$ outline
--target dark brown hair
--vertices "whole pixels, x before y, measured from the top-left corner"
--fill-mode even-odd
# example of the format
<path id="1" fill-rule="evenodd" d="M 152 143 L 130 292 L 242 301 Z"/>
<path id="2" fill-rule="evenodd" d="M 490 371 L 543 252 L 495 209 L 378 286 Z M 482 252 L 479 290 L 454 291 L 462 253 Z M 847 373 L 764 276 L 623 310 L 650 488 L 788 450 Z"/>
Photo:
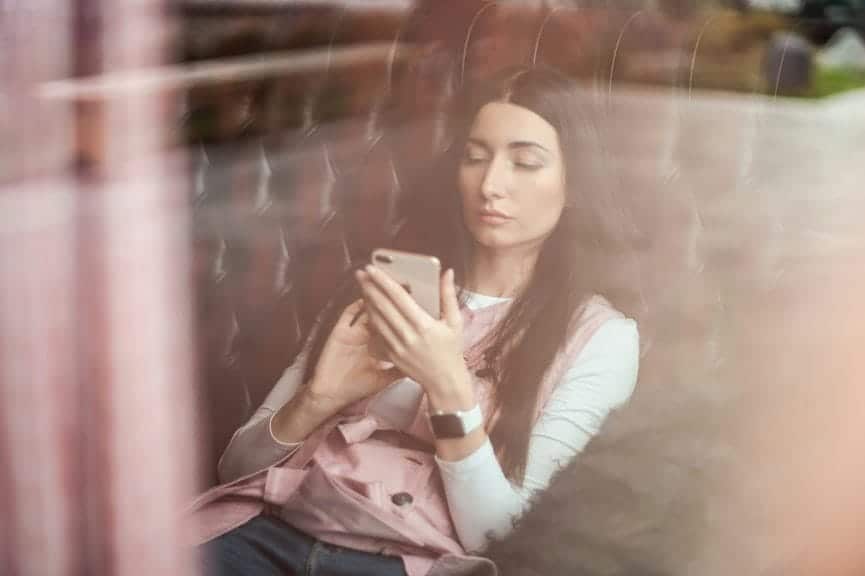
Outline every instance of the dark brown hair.
<path id="1" fill-rule="evenodd" d="M 489 435 L 507 477 L 521 483 L 527 458 L 529 438 L 541 384 L 587 299 L 601 287 L 600 255 L 609 247 L 617 245 L 613 218 L 615 211 L 603 178 L 601 148 L 590 101 L 571 80 L 549 69 L 522 67 L 501 72 L 492 77 L 467 83 L 453 108 L 450 146 L 433 164 L 425 186 L 418 189 L 407 204 L 405 220 L 393 243 L 396 248 L 436 255 L 445 267 L 454 268 L 456 284 L 461 286 L 468 273 L 471 237 L 463 222 L 461 202 L 455 184 L 468 133 L 479 109 L 489 102 L 504 101 L 527 108 L 544 118 L 557 130 L 565 166 L 567 203 L 555 228 L 543 244 L 531 278 L 492 335 L 485 354 L 486 368 L 494 383 L 495 410 L 499 415 Z M 359 294 L 353 282 L 347 282 L 335 304 L 326 311 L 313 342 L 305 377 L 310 377 L 325 340 L 343 307 Z"/>

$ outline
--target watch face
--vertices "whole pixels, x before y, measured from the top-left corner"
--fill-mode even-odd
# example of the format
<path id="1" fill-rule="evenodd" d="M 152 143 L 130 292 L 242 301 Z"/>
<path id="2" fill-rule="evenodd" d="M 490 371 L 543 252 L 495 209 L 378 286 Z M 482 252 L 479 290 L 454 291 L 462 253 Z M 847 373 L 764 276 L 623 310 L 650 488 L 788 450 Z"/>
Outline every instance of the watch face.
<path id="1" fill-rule="evenodd" d="M 440 438 L 460 438 L 466 435 L 462 419 L 455 414 L 439 414 L 430 416 L 430 421 L 435 437 Z"/>

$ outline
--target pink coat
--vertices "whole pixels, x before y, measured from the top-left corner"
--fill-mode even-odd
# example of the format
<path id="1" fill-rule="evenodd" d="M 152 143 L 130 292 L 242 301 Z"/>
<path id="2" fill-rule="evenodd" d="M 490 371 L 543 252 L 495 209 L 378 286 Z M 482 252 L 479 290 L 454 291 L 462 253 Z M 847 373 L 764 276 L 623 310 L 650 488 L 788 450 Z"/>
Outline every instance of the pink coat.
<path id="1" fill-rule="evenodd" d="M 200 544 L 223 534 L 264 512 L 279 516 L 296 528 L 323 541 L 360 550 L 401 556 L 409 576 L 461 573 L 497 574 L 496 566 L 488 559 L 466 554 L 456 535 L 432 450 L 433 440 L 427 419 L 425 398 L 419 407 L 409 432 L 388 433 L 388 428 L 367 410 L 370 400 L 362 401 L 328 420 L 308 437 L 297 451 L 265 469 L 205 492 L 193 503 L 189 519 L 190 544 Z M 572 329 L 567 342 L 544 378 L 537 408 L 536 418 L 560 379 L 595 331 L 607 319 L 621 316 L 602 297 L 591 298 L 586 311 Z M 508 302 L 476 310 L 463 309 L 465 358 L 472 373 L 480 367 L 485 336 L 507 310 Z M 491 414 L 491 384 L 485 379 L 473 377 L 483 414 Z M 393 503 L 393 494 L 411 494 L 411 502 Z"/>

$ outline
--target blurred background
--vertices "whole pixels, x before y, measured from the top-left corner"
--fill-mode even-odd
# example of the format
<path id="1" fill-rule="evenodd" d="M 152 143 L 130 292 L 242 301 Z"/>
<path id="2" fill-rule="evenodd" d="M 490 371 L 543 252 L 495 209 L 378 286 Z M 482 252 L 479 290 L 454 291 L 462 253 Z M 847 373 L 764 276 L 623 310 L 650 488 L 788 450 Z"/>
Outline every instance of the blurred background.
<path id="1" fill-rule="evenodd" d="M 552 66 L 575 78 L 594 97 L 609 190 L 618 208 L 627 249 L 611 256 L 612 276 L 635 288 L 627 312 L 639 320 L 644 354 L 632 422 L 643 432 L 713 427 L 713 445 L 686 458 L 687 475 L 657 479 L 669 492 L 681 482 L 708 483 L 695 509 L 699 534 L 686 545 L 652 537 L 677 518 L 669 508 L 655 507 L 664 523 L 632 525 L 609 538 L 640 532 L 633 548 L 647 567 L 664 574 L 863 574 L 865 555 L 857 540 L 865 518 L 864 379 L 858 352 L 865 340 L 865 8 L 864 0 L 591 0 L 575 1 L 389 0 L 0 0 L 0 573 L 5 575 L 194 574 L 181 542 L 181 511 L 194 495 L 215 483 L 215 462 L 234 430 L 248 418 L 290 362 L 344 270 L 391 237 L 448 138 L 446 116 L 462 81 L 516 63 Z M 664 463 L 646 457 L 621 474 L 643 500 L 660 497 L 641 478 Z M 722 470 L 700 466 L 712 446 Z"/>

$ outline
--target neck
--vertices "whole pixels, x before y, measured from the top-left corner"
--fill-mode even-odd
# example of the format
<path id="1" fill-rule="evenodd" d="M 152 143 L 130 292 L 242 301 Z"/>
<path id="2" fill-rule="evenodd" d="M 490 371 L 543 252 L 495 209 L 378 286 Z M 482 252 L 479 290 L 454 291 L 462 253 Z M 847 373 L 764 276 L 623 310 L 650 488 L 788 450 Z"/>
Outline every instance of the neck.
<path id="1" fill-rule="evenodd" d="M 472 251 L 470 268 L 465 287 L 470 291 L 490 296 L 505 297 L 515 297 L 528 282 L 538 256 L 538 250 L 522 250 L 514 249 L 504 252 L 490 249 L 480 246 L 475 246 Z"/>

